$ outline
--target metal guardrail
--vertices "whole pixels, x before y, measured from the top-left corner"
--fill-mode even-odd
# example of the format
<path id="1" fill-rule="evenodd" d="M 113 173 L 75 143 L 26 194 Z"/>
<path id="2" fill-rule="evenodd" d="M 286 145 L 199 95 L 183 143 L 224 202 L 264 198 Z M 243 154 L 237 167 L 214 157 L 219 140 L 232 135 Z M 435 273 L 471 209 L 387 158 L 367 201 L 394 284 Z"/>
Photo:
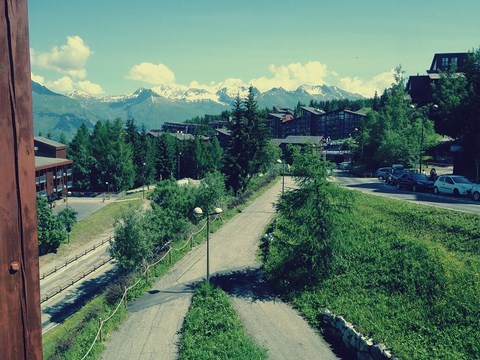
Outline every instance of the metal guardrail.
<path id="1" fill-rule="evenodd" d="M 43 273 L 41 277 L 40 276 L 40 280 L 43 280 L 49 276 L 66 267 L 70 264 L 80 259 L 85 256 L 92 251 L 93 251 L 107 242 L 109 242 L 113 239 L 111 236 L 108 238 L 103 240 L 99 243 L 95 244 L 92 248 L 88 249 L 86 249 L 83 253 L 79 254 L 72 258 L 66 260 L 63 264 L 59 266 L 55 266 L 55 268 L 47 273 Z"/>
<path id="2" fill-rule="evenodd" d="M 55 296 L 59 294 L 80 281 L 106 264 L 112 261 L 114 259 L 112 258 L 111 257 L 98 264 L 94 265 L 95 266 L 86 272 L 82 272 L 80 275 L 61 286 L 59 287 L 53 292 L 43 297 L 40 302 L 42 304 L 50 299 Z"/>

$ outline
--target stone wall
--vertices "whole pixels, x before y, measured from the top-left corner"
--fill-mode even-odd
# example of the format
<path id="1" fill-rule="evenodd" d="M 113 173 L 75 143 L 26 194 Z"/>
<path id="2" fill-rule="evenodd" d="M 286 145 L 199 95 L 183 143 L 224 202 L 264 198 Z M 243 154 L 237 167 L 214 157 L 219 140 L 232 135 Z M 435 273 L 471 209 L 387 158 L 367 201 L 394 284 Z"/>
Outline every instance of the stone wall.
<path id="1" fill-rule="evenodd" d="M 327 336 L 340 344 L 343 350 L 347 353 L 352 355 L 358 360 L 399 360 L 381 343 L 374 343 L 374 341 L 364 336 L 357 331 L 352 324 L 348 322 L 341 316 L 334 315 L 326 308 L 323 313 L 319 316 L 319 320 L 325 330 Z"/>

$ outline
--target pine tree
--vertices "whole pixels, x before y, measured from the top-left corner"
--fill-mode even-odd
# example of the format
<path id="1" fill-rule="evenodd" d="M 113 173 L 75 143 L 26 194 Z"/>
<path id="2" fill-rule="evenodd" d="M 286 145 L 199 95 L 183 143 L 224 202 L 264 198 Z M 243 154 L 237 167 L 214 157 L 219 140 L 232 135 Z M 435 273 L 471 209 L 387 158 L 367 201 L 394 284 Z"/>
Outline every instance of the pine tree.
<path id="1" fill-rule="evenodd" d="M 89 190 L 91 186 L 90 179 L 90 175 L 93 168 L 94 160 L 91 152 L 90 137 L 90 133 L 85 123 L 83 123 L 78 129 L 74 137 L 67 148 L 67 158 L 73 160 L 72 170 L 73 170 L 74 187 L 83 190 Z"/>

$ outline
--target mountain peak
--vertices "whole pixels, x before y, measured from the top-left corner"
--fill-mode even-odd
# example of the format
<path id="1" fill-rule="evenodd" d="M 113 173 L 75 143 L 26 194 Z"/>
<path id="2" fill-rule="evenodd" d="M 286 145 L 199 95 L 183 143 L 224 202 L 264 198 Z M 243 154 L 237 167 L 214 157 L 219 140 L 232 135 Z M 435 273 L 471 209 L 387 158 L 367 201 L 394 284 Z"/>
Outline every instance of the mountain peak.
<path id="1" fill-rule="evenodd" d="M 83 91 L 76 90 L 66 94 L 66 96 L 72 99 L 96 99 L 96 97 L 88 93 Z"/>

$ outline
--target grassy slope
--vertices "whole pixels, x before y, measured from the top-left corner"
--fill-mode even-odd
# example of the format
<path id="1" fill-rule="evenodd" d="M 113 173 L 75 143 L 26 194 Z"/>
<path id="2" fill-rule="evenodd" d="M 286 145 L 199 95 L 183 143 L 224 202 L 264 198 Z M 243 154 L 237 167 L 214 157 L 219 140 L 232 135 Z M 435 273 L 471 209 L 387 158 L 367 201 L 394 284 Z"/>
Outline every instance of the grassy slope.
<path id="1" fill-rule="evenodd" d="M 292 295 L 292 301 L 312 323 L 317 323 L 317 316 L 324 307 L 344 316 L 362 331 L 377 340 L 385 342 L 400 358 L 419 359 L 472 359 L 480 353 L 480 272 L 480 216 L 461 213 L 430 207 L 415 205 L 368 195 L 357 194 L 352 216 L 346 216 L 338 225 L 336 257 L 329 274 L 315 290 Z"/>

